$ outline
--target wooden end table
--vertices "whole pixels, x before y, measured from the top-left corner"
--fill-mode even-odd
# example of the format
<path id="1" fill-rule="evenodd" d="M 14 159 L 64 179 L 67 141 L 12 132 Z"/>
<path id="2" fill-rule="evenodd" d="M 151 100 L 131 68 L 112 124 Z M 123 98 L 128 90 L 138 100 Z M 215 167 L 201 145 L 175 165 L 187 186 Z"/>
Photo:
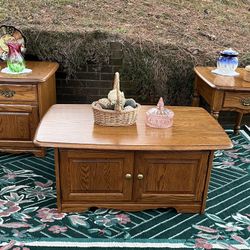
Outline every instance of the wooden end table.
<path id="1" fill-rule="evenodd" d="M 211 72 L 214 68 L 210 67 L 195 67 L 194 70 L 196 74 L 194 88 L 193 102 L 193 106 L 199 106 L 200 95 L 205 99 L 205 101 L 211 106 L 211 113 L 215 119 L 218 119 L 220 111 L 234 111 L 238 112 L 236 123 L 234 128 L 234 132 L 237 133 L 239 132 L 241 122 L 243 114 L 250 113 L 250 82 L 244 81 L 243 78 L 243 68 L 238 68 L 236 71 L 241 75 L 233 77 L 217 75 Z"/>
<path id="2" fill-rule="evenodd" d="M 181 212 L 203 213 L 205 208 L 209 181 L 214 151 L 218 149 L 227 149 L 233 147 L 230 139 L 215 119 L 210 116 L 204 109 L 195 107 L 171 107 L 175 114 L 173 127 L 166 129 L 158 129 L 147 127 L 145 123 L 145 113 L 151 106 L 142 106 L 139 112 L 136 124 L 128 127 L 105 127 L 94 124 L 92 110 L 90 105 L 64 104 L 59 104 L 51 107 L 40 123 L 36 133 L 34 143 L 42 147 L 55 147 L 57 202 L 59 211 L 82 211 L 90 207 L 97 207 L 112 208 L 133 211 L 154 208 L 162 208 L 172 207 Z"/>
<path id="3" fill-rule="evenodd" d="M 37 156 L 45 156 L 45 148 L 37 147 L 33 142 L 34 135 L 39 122 L 50 106 L 56 103 L 56 92 L 55 73 L 59 65 L 53 62 L 37 62 L 27 61 L 27 68 L 32 69 L 32 72 L 27 74 L 10 74 L 0 73 L 0 151 L 4 151 L 14 153 L 31 152 Z M 6 67 L 6 63 L 0 63 L 1 68 Z"/>

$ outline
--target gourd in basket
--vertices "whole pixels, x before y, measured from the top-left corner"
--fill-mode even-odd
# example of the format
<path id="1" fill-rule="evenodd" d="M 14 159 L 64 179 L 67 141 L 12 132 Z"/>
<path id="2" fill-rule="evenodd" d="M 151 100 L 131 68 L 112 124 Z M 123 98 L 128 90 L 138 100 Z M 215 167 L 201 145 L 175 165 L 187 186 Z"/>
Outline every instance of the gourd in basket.
<path id="1" fill-rule="evenodd" d="M 120 85 L 119 74 L 117 71 L 115 74 L 113 89 L 109 93 L 107 98 L 103 98 L 99 100 L 92 103 L 92 108 L 94 116 L 94 122 L 99 125 L 106 126 L 126 126 L 133 125 L 136 121 L 138 111 L 141 105 L 137 103 L 132 99 L 125 99 L 124 93 L 120 91 Z M 133 105 L 129 104 L 133 102 Z"/>

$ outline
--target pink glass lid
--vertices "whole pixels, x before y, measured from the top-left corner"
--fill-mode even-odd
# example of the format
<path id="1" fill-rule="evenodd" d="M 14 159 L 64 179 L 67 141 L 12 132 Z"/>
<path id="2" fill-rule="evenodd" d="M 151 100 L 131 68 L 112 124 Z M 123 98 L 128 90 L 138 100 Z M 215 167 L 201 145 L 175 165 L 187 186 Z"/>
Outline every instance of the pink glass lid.
<path id="1" fill-rule="evenodd" d="M 164 104 L 163 99 L 161 96 L 157 104 L 157 107 L 152 108 L 147 111 L 148 116 L 149 115 L 164 116 L 171 118 L 174 116 L 174 112 L 166 108 L 164 108 Z"/>

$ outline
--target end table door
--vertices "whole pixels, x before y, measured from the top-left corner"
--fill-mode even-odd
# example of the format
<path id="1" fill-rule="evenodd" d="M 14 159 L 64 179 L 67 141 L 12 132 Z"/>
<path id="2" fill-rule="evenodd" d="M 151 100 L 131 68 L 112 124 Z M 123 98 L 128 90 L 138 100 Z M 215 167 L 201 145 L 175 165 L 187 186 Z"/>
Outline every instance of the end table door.
<path id="1" fill-rule="evenodd" d="M 24 141 L 32 141 L 38 122 L 38 110 L 37 106 L 25 105 L 17 105 L 5 104 L 0 106 L 0 127 L 1 125 L 0 134 L 0 139 L 2 144 L 8 146 L 6 145 L 10 144 L 14 146 L 15 142 Z"/>
<path id="2" fill-rule="evenodd" d="M 62 200 L 67 202 L 68 201 L 76 202 L 81 201 L 88 202 L 95 201 L 106 201 L 110 202 L 115 201 L 125 201 L 131 200 L 132 192 L 132 186 L 133 164 L 134 155 L 133 152 L 111 151 L 85 150 L 68 150 L 60 150 L 60 176 Z"/>
<path id="3" fill-rule="evenodd" d="M 135 162 L 135 200 L 142 202 L 153 202 L 166 203 L 180 201 L 184 202 L 193 201 L 201 201 L 205 183 L 205 178 L 207 173 L 208 159 L 209 151 L 199 152 L 183 152 L 140 152 L 136 153 Z"/>

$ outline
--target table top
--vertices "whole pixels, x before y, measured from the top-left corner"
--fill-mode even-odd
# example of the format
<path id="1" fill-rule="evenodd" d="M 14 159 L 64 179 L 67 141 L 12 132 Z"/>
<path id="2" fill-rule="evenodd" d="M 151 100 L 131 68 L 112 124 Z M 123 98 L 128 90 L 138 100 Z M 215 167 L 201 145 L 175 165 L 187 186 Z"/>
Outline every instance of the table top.
<path id="1" fill-rule="evenodd" d="M 204 67 L 198 66 L 194 68 L 195 73 L 205 82 L 211 87 L 216 89 L 236 91 L 250 91 L 250 82 L 248 82 L 243 80 L 244 68 L 238 68 L 237 67 L 236 72 L 240 73 L 240 75 L 235 77 L 218 75 L 211 72 L 216 67 Z"/>
<path id="2" fill-rule="evenodd" d="M 11 74 L 1 73 L 0 71 L 0 83 L 6 82 L 9 83 L 23 83 L 21 84 L 30 83 L 35 83 L 44 82 L 52 75 L 53 75 L 58 68 L 59 67 L 58 63 L 54 62 L 50 62 L 30 61 L 26 61 L 26 68 L 32 69 L 32 73 L 22 74 Z M 1 61 L 0 65 L 1 69 L 6 67 L 6 63 Z"/>
<path id="3" fill-rule="evenodd" d="M 129 150 L 207 150 L 228 149 L 232 147 L 232 142 L 219 124 L 208 112 L 201 108 L 197 107 L 168 107 L 175 113 L 173 126 L 171 128 L 161 129 L 152 128 L 145 125 L 145 112 L 153 106 L 141 106 L 135 125 L 124 127 L 106 127 L 94 124 L 93 115 L 91 105 L 87 104 L 57 104 L 52 106 L 43 118 L 36 132 L 34 143 L 42 147 L 68 148 L 91 149 Z"/>

